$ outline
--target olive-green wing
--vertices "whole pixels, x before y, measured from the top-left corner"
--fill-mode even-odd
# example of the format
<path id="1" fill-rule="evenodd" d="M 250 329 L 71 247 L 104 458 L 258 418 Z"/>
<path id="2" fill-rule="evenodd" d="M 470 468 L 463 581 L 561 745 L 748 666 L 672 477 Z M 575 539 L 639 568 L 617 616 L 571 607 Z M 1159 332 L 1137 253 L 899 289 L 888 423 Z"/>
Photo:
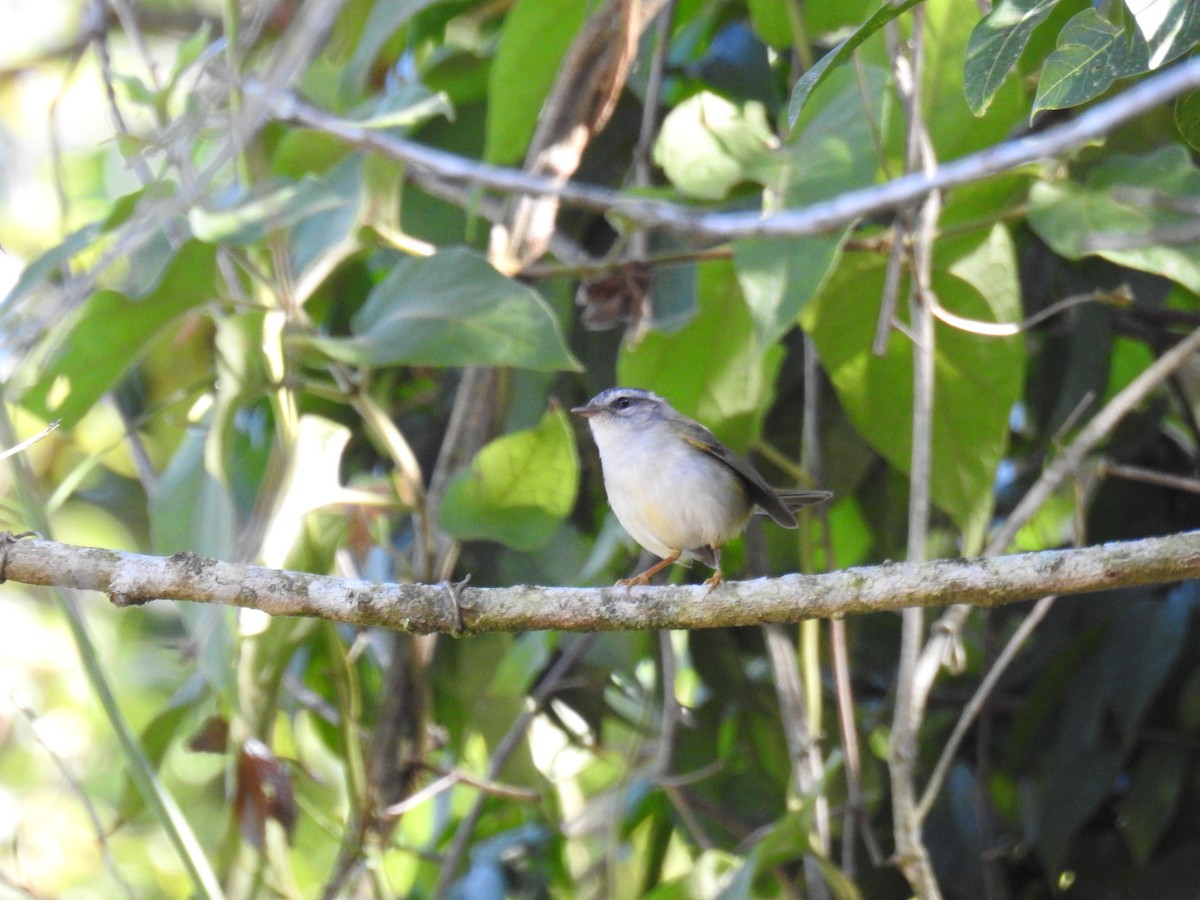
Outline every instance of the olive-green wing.
<path id="1" fill-rule="evenodd" d="M 696 423 L 688 421 L 680 432 L 685 440 L 729 466 L 741 479 L 751 500 L 781 526 L 789 528 L 796 528 L 798 523 L 794 515 L 776 492 L 749 463 L 723 445 L 706 429 Z"/>

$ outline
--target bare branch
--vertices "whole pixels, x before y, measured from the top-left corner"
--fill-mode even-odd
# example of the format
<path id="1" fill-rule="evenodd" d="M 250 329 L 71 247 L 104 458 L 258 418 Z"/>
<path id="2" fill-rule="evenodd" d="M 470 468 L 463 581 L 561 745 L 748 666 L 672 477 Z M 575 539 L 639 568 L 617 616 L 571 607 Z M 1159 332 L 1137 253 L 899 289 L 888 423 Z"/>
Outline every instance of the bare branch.
<path id="1" fill-rule="evenodd" d="M 468 631 L 518 631 L 552 629 L 579 632 L 739 626 L 951 604 L 994 606 L 1038 598 L 1050 593 L 1070 594 L 1174 581 L 1200 576 L 1200 530 L 1144 540 L 992 558 L 948 559 L 919 564 L 886 564 L 817 575 L 792 574 L 776 578 L 727 583 L 712 591 L 702 585 L 621 588 L 512 586 L 487 588 L 463 587 L 455 595 L 445 585 L 376 583 L 217 561 L 188 553 L 158 557 L 30 539 L 4 543 L 0 574 L 15 582 L 101 591 L 122 606 L 166 598 L 260 609 L 273 615 L 305 616 L 418 633 L 454 630 L 456 606 Z"/>
<path id="2" fill-rule="evenodd" d="M 562 203 L 621 215 L 642 226 L 671 229 L 680 234 L 707 239 L 730 239 L 769 236 L 801 236 L 829 233 L 857 220 L 912 204 L 930 193 L 981 180 L 1029 163 L 1054 158 L 1082 146 L 1183 92 L 1200 88 L 1200 56 L 1141 81 L 1110 100 L 1093 107 L 1067 123 L 990 147 L 942 166 L 930 174 L 917 172 L 800 209 L 783 210 L 766 218 L 756 212 L 707 212 L 660 201 L 636 198 L 610 190 L 571 183 L 563 184 L 515 170 L 486 164 L 361 126 L 313 107 L 293 95 L 268 93 L 259 83 L 248 84 L 246 94 L 261 97 L 278 119 L 333 135 L 353 145 L 402 162 L 419 170 L 504 193 L 557 196 Z"/>

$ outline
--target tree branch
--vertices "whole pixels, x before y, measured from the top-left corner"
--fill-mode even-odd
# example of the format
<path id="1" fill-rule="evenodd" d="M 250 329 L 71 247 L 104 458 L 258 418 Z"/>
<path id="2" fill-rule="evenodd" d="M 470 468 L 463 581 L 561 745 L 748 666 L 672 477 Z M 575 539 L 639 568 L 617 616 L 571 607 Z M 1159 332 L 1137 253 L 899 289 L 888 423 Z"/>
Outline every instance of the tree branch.
<path id="1" fill-rule="evenodd" d="M 272 94 L 259 83 L 246 84 L 247 95 L 258 96 L 280 120 L 333 135 L 356 147 L 405 163 L 417 170 L 501 192 L 557 197 L 563 203 L 622 216 L 641 226 L 665 228 L 700 239 L 732 239 L 767 236 L 803 236 L 827 233 L 857 220 L 911 204 L 931 193 L 973 182 L 1033 162 L 1053 158 L 1103 136 L 1119 126 L 1186 91 L 1200 89 L 1200 57 L 1149 77 L 1106 102 L 1097 104 L 1067 123 L 996 145 L 941 166 L 931 173 L 917 172 L 874 186 L 847 193 L 800 209 L 784 210 L 766 217 L 759 212 L 711 212 L 655 200 L 641 199 L 603 188 L 572 183 L 560 184 L 551 179 L 479 162 L 369 128 L 318 109 L 287 93 Z"/>
<path id="2" fill-rule="evenodd" d="M 794 575 L 725 584 L 712 591 L 702 585 L 621 588 L 512 586 L 479 589 L 447 584 L 384 584 L 217 561 L 188 553 L 158 557 L 30 539 L 5 541 L 0 547 L 0 576 L 25 584 L 52 585 L 104 592 L 118 605 L 137 605 L 160 597 L 245 607 L 277 615 L 304 616 L 412 632 L 564 630 L 578 632 L 739 626 L 951 604 L 997 606 L 1057 593 L 1065 595 L 1200 577 L 1200 530 L 1173 535 L 1066 550 L 1045 551 L 992 558 L 948 559 L 919 564 L 888 563 L 818 575 Z"/>

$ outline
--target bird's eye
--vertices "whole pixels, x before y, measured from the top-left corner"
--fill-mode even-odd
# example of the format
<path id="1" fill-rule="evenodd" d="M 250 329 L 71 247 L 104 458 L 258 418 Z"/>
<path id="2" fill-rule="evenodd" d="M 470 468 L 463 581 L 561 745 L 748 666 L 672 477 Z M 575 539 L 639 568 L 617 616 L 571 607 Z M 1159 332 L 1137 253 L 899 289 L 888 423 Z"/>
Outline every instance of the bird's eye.
<path id="1" fill-rule="evenodd" d="M 628 409 L 631 405 L 632 401 L 627 397 L 619 397 L 612 402 L 613 408 L 620 411 Z"/>

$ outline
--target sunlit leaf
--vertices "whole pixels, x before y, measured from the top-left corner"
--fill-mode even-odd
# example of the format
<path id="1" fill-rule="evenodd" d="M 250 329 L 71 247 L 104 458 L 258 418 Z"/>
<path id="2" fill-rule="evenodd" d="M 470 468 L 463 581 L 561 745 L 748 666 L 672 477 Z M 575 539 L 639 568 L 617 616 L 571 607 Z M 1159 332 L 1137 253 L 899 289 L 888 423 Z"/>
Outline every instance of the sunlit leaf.
<path id="1" fill-rule="evenodd" d="M 487 162 L 511 165 L 524 157 L 534 133 L 538 116 L 558 72 L 559 65 L 584 21 L 585 12 L 595 8 L 583 0 L 557 0 L 553 4 L 541 0 L 516 0 L 505 17 L 503 28 L 489 74 L 486 135 L 484 157 Z"/>
<path id="2" fill-rule="evenodd" d="M 754 102 L 739 105 L 712 93 L 702 92 L 682 102 L 669 113 L 664 121 L 654 148 L 654 161 L 663 168 L 672 183 L 684 193 L 702 199 L 721 199 L 738 183 L 762 178 L 775 142 L 761 104 Z"/>
<path id="3" fill-rule="evenodd" d="M 93 295 L 68 321 L 53 331 L 15 380 L 18 385 L 27 385 L 20 402 L 46 419 L 60 418 L 64 428 L 69 428 L 131 369 L 150 342 L 170 323 L 187 311 L 212 300 L 214 291 L 215 249 L 192 241 L 179 249 L 155 288 L 145 296 L 135 299 L 115 291 L 101 291 Z"/>
<path id="4" fill-rule="evenodd" d="M 1066 108 L 1079 105 L 1103 93 L 1116 79 L 1146 71 L 1149 65 L 1149 55 L 1146 41 L 1136 29 L 1123 28 L 1108 21 L 1094 8 L 1088 8 L 1071 19 L 1059 34 L 1056 50 L 1045 61 L 1031 116 L 1042 110 Z"/>
<path id="5" fill-rule="evenodd" d="M 442 504 L 441 524 L 451 534 L 463 540 L 493 540 L 523 551 L 535 550 L 546 542 L 574 505 L 579 479 L 579 461 L 573 433 L 565 411 L 551 410 L 545 414 L 535 428 L 503 436 L 492 441 L 479 452 L 469 468 L 451 481 Z"/>
<path id="6" fill-rule="evenodd" d="M 975 27 L 969 40 L 964 65 L 964 91 L 969 104 L 975 115 L 982 115 L 987 109 L 994 95 L 1016 64 L 1033 31 L 1052 11 L 1059 0 L 1001 0 Z"/>

